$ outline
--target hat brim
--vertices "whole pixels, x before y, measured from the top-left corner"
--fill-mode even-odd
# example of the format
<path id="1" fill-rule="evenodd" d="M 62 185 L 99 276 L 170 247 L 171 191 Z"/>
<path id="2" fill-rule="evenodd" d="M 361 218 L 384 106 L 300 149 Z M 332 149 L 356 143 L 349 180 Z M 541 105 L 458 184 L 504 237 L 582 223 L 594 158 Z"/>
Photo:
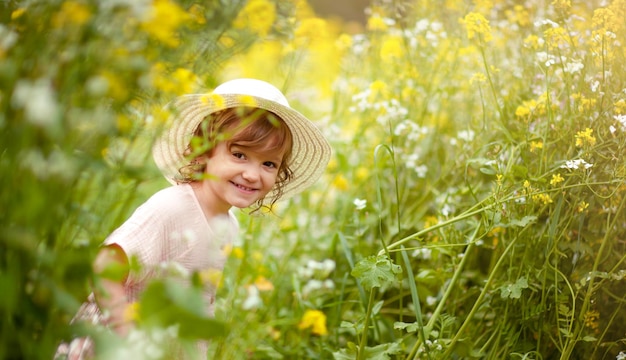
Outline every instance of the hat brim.
<path id="1" fill-rule="evenodd" d="M 274 113 L 284 121 L 290 130 L 293 138 L 292 152 L 289 167 L 293 174 L 292 179 L 283 186 L 283 192 L 280 199 L 286 199 L 295 195 L 316 182 L 325 170 L 331 155 L 331 147 L 321 132 L 311 121 L 294 109 L 264 98 L 246 95 L 234 94 L 193 94 L 180 96 L 169 106 L 173 114 L 170 120 L 171 124 L 156 141 L 153 146 L 153 156 L 155 163 L 169 182 L 175 184 L 179 169 L 190 162 L 184 154 L 198 125 L 209 115 L 220 110 L 244 106 L 260 108 Z M 278 194 L 275 187 L 265 198 L 271 203 Z"/>

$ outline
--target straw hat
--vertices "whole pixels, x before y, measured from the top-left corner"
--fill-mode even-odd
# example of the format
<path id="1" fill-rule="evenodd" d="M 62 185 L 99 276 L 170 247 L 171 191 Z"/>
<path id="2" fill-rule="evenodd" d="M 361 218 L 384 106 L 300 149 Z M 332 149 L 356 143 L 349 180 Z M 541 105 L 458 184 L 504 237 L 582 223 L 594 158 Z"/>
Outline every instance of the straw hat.
<path id="1" fill-rule="evenodd" d="M 199 123 L 212 113 L 229 108 L 243 106 L 261 108 L 272 112 L 281 118 L 288 126 L 293 138 L 292 156 L 289 165 L 294 177 L 284 185 L 281 199 L 285 199 L 300 192 L 314 183 L 323 173 L 329 161 L 331 153 L 330 145 L 317 127 L 303 115 L 290 107 L 287 100 L 280 90 L 266 82 L 254 79 L 236 79 L 220 84 L 212 93 L 183 95 L 169 105 L 173 114 L 170 119 L 170 126 L 156 141 L 153 147 L 153 157 L 158 167 L 169 182 L 173 184 L 180 168 L 189 163 L 184 154 Z M 266 198 L 271 199 L 276 196 L 275 191 L 271 191 Z"/>

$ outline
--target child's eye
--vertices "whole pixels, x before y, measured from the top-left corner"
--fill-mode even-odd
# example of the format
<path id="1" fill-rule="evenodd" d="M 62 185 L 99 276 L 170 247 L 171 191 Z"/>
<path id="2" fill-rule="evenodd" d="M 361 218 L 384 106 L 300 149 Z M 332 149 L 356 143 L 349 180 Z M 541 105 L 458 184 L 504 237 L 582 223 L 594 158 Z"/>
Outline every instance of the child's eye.
<path id="1" fill-rule="evenodd" d="M 264 166 L 272 168 L 277 168 L 277 164 L 273 162 L 269 161 L 265 162 L 264 161 Z"/>
<path id="2" fill-rule="evenodd" d="M 232 155 L 237 158 L 240 159 L 245 159 L 245 155 L 242 153 L 238 152 L 234 152 Z"/>

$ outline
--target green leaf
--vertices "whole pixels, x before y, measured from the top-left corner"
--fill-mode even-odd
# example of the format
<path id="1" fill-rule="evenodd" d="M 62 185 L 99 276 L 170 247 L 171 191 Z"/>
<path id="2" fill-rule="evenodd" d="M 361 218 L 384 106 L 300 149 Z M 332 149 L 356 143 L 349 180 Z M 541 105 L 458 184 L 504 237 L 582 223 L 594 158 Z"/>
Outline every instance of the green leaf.
<path id="1" fill-rule="evenodd" d="M 506 285 L 500 288 L 501 292 L 501 297 L 506 298 L 519 299 L 521 296 L 522 290 L 528 288 L 528 283 L 526 277 L 521 277 L 513 284 Z"/>
<path id="2" fill-rule="evenodd" d="M 406 330 L 409 333 L 416 332 L 419 328 L 419 326 L 417 322 L 409 323 L 399 322 L 395 322 L 394 325 L 394 329 Z"/>
<path id="3" fill-rule="evenodd" d="M 153 281 L 142 294 L 139 306 L 139 322 L 145 325 L 167 327 L 178 324 L 180 337 L 194 339 L 208 339 L 227 335 L 227 328 L 225 324 L 212 318 L 207 315 L 201 289 L 185 286 L 175 281 L 167 279 L 163 281 Z"/>
<path id="4" fill-rule="evenodd" d="M 401 347 L 396 343 L 384 343 L 386 344 L 381 344 L 374 347 L 367 347 L 363 349 L 364 353 L 361 358 L 371 360 L 389 360 L 391 355 L 395 355 L 401 353 L 402 351 Z M 354 360 L 357 356 L 357 352 L 356 348 L 352 347 L 347 349 L 342 349 L 339 351 L 333 353 L 334 360 Z"/>
<path id="5" fill-rule="evenodd" d="M 396 276 L 402 272 L 402 270 L 400 266 L 393 263 L 385 254 L 377 256 L 373 255 L 365 258 L 358 262 L 350 274 L 359 280 L 360 280 L 363 286 L 370 290 L 375 287 L 381 287 L 396 281 Z"/>
<path id="6" fill-rule="evenodd" d="M 510 221 L 510 225 L 513 226 L 524 227 L 530 224 L 535 222 L 537 218 L 537 216 L 536 216 L 528 215 L 530 216 L 526 216 L 520 220 L 516 219 L 514 219 Z"/>

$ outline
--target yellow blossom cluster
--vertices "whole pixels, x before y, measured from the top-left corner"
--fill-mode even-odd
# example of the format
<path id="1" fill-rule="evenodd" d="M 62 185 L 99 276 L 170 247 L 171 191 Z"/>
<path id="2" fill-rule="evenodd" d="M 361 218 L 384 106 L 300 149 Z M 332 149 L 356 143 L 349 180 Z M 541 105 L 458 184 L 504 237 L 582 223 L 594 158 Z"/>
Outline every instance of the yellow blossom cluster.
<path id="1" fill-rule="evenodd" d="M 586 112 L 591 110 L 595 107 L 597 103 L 597 99 L 595 98 L 588 98 L 581 94 L 582 93 L 577 93 L 572 95 L 571 96 L 571 97 L 574 101 L 578 103 L 578 104 L 577 108 L 579 112 Z"/>
<path id="2" fill-rule="evenodd" d="M 526 27 L 531 24 L 529 10 L 524 6 L 519 4 L 514 6 L 512 10 L 506 10 L 505 13 L 510 23 L 516 23 L 522 27 Z"/>
<path id="3" fill-rule="evenodd" d="M 570 37 L 565 28 L 558 26 L 560 27 L 552 27 L 544 31 L 544 36 L 546 44 L 549 48 L 555 49 L 556 48 L 560 48 L 568 45 Z"/>
<path id="4" fill-rule="evenodd" d="M 249 0 L 244 7 L 238 14 L 233 24 L 235 28 L 244 29 L 249 29 L 254 33 L 263 36 L 267 35 L 271 29 L 276 19 L 276 10 L 275 5 L 273 2 L 266 0 Z"/>
<path id="5" fill-rule="evenodd" d="M 585 326 L 595 331 L 598 330 L 599 325 L 598 322 L 600 314 L 597 310 L 588 310 L 584 315 L 584 320 Z"/>
<path id="6" fill-rule="evenodd" d="M 469 40 L 477 38 L 483 42 L 488 42 L 493 40 L 491 29 L 489 22 L 482 14 L 474 12 L 470 12 L 462 19 L 459 21 L 465 26 L 467 33 Z"/>
<path id="7" fill-rule="evenodd" d="M 92 13 L 89 7 L 85 4 L 74 1 L 67 1 L 63 2 L 60 10 L 52 16 L 52 26 L 55 28 L 62 28 L 72 26 L 81 26 L 88 22 L 92 16 Z"/>
<path id="8" fill-rule="evenodd" d="M 186 24 L 192 19 L 190 15 L 176 3 L 170 0 L 154 0 L 151 8 L 146 13 L 141 22 L 141 29 L 159 42 L 169 47 L 177 47 L 180 43 L 180 39 L 178 35 L 179 28 Z"/>
<path id="9" fill-rule="evenodd" d="M 556 186 L 562 182 L 564 181 L 564 179 L 561 175 L 557 173 L 558 174 L 553 174 L 551 179 L 550 181 L 550 185 L 552 186 Z"/>
<path id="10" fill-rule="evenodd" d="M 577 147 L 592 146 L 596 145 L 596 138 L 592 135 L 593 133 L 593 129 L 587 128 L 586 129 L 582 131 L 578 131 L 575 136 L 575 143 Z"/>
<path id="11" fill-rule="evenodd" d="M 539 141 L 531 141 L 530 144 L 530 152 L 534 152 L 533 153 L 538 150 L 543 149 L 543 141 Z"/>
<path id="12" fill-rule="evenodd" d="M 538 203 L 545 205 L 550 204 L 553 202 L 551 197 L 548 194 L 544 193 L 540 193 L 538 194 L 534 194 L 532 197 L 533 202 Z"/>
<path id="13" fill-rule="evenodd" d="M 190 70 L 183 68 L 177 68 L 172 71 L 169 70 L 166 64 L 160 62 L 154 64 L 150 73 L 153 86 L 157 89 L 166 93 L 171 94 L 179 95 L 193 92 L 199 80 L 197 76 Z"/>
<path id="14" fill-rule="evenodd" d="M 323 336 L 328 334 L 326 323 L 326 315 L 322 311 L 309 309 L 305 311 L 305 312 L 298 326 L 299 329 L 311 329 L 311 333 L 317 335 Z"/>
<path id="15" fill-rule="evenodd" d="M 624 99 L 620 99 L 614 103 L 614 113 L 619 115 L 623 115 L 626 114 L 626 102 Z"/>

